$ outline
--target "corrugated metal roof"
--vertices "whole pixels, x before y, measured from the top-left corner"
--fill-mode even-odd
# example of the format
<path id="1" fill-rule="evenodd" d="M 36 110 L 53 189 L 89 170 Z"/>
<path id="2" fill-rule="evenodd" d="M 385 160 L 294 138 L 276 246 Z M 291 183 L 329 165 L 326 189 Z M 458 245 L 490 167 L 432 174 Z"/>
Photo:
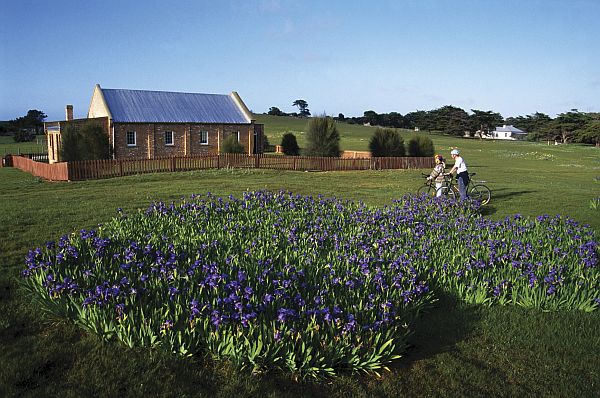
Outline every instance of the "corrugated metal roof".
<path id="1" fill-rule="evenodd" d="M 250 123 L 233 98 L 228 95 L 172 92 L 137 90 L 119 89 L 103 89 L 102 92 L 115 122 L 135 122 L 192 123 L 226 123 L 241 124 Z"/>
<path id="2" fill-rule="evenodd" d="M 501 127 L 500 126 L 496 127 L 495 131 L 500 132 L 510 132 L 519 134 L 520 133 L 525 133 L 525 132 L 511 125 L 505 125 Z"/>

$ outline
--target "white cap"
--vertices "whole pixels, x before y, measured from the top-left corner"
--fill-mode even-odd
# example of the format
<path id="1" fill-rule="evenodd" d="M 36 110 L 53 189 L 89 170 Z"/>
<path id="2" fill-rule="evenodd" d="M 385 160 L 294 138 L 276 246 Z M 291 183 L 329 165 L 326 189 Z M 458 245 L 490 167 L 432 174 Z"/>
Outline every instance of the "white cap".
<path id="1" fill-rule="evenodd" d="M 460 153 L 458 149 L 454 149 L 451 151 L 451 155 L 459 155 L 459 153 Z"/>

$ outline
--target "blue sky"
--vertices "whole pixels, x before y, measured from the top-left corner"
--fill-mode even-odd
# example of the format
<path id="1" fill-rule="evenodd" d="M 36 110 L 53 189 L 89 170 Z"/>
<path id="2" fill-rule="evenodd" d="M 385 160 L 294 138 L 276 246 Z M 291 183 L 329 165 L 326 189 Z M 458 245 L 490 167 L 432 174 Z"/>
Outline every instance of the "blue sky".
<path id="1" fill-rule="evenodd" d="M 368 109 L 379 113 L 430 110 L 446 105 L 499 112 L 505 117 L 543 112 L 552 116 L 575 108 L 587 112 L 600 112 L 600 0 L 455 0 L 325 1 L 249 0 L 193 1 L 63 0 L 0 0 L 0 121 L 24 115 L 29 108 L 43 110 L 51 121 L 63 119 L 65 104 L 74 104 L 75 117 L 85 117 L 95 83 L 102 87 L 211 93 L 238 92 L 251 110 L 260 114 L 275 105 L 287 113 L 298 110 L 291 105 L 295 99 L 306 99 L 313 114 L 360 116 Z"/>

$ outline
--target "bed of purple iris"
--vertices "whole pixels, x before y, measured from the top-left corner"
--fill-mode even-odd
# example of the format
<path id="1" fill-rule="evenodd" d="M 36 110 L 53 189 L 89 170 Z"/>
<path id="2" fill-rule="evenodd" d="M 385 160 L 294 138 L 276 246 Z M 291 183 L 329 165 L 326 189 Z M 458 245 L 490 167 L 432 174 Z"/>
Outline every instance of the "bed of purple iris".
<path id="1" fill-rule="evenodd" d="M 460 204 L 435 198 L 406 196 L 381 209 L 334 198 L 300 196 L 285 192 L 246 192 L 242 198 L 221 198 L 210 194 L 183 199 L 180 203 L 153 203 L 144 213 L 122 214 L 94 230 L 80 230 L 29 252 L 23 282 L 44 309 L 60 317 L 66 317 L 105 339 L 117 339 L 127 345 L 154 347 L 185 355 L 207 354 L 256 371 L 281 368 L 310 378 L 334 374 L 340 370 L 377 372 L 403 353 L 414 320 L 425 307 L 433 305 L 437 289 L 453 294 L 470 303 L 519 305 L 547 310 L 595 310 L 599 307 L 600 283 L 598 247 L 593 230 L 564 217 L 543 216 L 532 219 L 516 216 L 497 222 L 479 216 L 477 203 Z"/>

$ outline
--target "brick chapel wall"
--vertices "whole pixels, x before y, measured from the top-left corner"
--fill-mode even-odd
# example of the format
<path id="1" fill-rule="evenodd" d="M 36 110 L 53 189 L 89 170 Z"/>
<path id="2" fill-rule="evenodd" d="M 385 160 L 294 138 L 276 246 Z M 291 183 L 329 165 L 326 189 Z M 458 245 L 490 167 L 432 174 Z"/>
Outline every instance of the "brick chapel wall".
<path id="1" fill-rule="evenodd" d="M 252 151 L 254 128 L 254 124 L 199 124 L 177 123 L 114 123 L 115 158 L 129 158 L 133 159 L 167 157 L 198 156 L 218 153 L 220 144 L 227 135 L 239 133 L 239 140 L 246 152 Z M 127 147 L 126 142 L 126 137 L 128 131 L 136 131 L 136 145 Z M 173 145 L 166 145 L 165 136 L 166 131 L 173 131 Z M 208 131 L 208 144 L 201 144 L 201 131 Z"/>
<path id="2" fill-rule="evenodd" d="M 252 153 L 252 149 L 249 145 L 253 139 L 253 125 L 223 125 L 223 130 L 221 138 L 221 141 L 228 137 L 231 134 L 235 134 L 239 136 L 239 142 L 244 149 L 244 153 Z M 239 131 L 239 135 L 237 134 Z"/>
<path id="3" fill-rule="evenodd" d="M 197 156 L 213 154 L 218 154 L 219 140 L 222 141 L 222 135 L 219 139 L 219 134 L 222 134 L 223 129 L 223 125 L 213 124 L 192 124 L 190 127 L 190 150 L 191 156 Z M 201 144 L 201 132 L 205 130 L 208 134 L 208 144 Z"/>
<path id="4" fill-rule="evenodd" d="M 141 159 L 150 158 L 149 154 L 151 149 L 154 147 L 154 142 L 148 142 L 154 138 L 154 125 L 150 124 L 134 123 L 136 124 L 126 123 L 114 123 L 113 127 L 114 131 L 114 155 L 115 159 L 122 159 L 126 158 L 135 159 Z M 136 142 L 134 146 L 127 146 L 127 132 L 136 132 Z"/>
<path id="5" fill-rule="evenodd" d="M 106 134 L 109 134 L 109 122 L 108 117 L 99 117 L 95 118 L 91 118 L 75 119 L 67 121 L 59 121 L 60 130 L 62 131 L 68 126 L 72 126 L 78 132 L 85 124 L 90 123 L 95 123 L 101 126 L 103 130 Z"/>

